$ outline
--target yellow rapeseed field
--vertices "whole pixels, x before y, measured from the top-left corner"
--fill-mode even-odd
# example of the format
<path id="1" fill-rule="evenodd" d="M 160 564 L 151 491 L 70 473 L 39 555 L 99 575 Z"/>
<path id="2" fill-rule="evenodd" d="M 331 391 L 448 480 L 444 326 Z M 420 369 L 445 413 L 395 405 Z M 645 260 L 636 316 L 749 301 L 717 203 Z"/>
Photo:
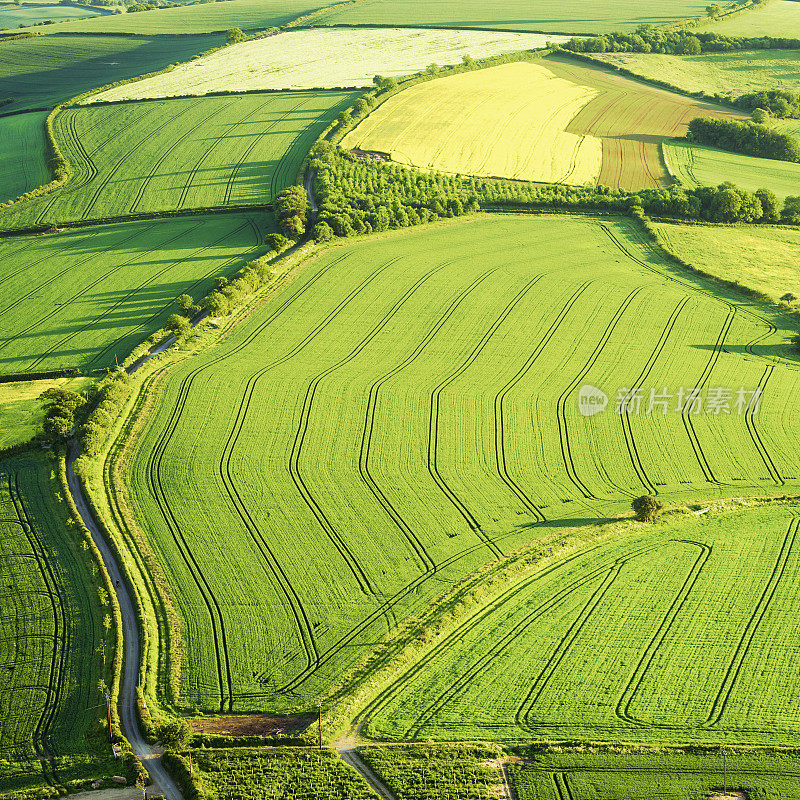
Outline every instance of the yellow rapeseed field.
<path id="1" fill-rule="evenodd" d="M 389 153 L 395 161 L 423 168 L 458 173 L 577 185 L 596 180 L 601 171 L 601 139 L 567 133 L 565 129 L 574 116 L 598 93 L 594 90 L 557 77 L 543 66 L 527 62 L 517 62 L 418 84 L 389 99 L 345 137 L 342 146 Z"/>

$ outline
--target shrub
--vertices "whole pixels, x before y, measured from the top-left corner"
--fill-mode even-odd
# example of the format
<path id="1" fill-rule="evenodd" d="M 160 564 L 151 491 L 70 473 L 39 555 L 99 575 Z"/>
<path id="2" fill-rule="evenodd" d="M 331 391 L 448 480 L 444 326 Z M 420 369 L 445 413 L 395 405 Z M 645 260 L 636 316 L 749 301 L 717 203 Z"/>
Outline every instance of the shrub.
<path id="1" fill-rule="evenodd" d="M 633 500 L 632 507 L 638 520 L 644 522 L 655 522 L 659 514 L 663 507 L 663 503 L 655 497 L 651 495 L 644 495 Z"/>

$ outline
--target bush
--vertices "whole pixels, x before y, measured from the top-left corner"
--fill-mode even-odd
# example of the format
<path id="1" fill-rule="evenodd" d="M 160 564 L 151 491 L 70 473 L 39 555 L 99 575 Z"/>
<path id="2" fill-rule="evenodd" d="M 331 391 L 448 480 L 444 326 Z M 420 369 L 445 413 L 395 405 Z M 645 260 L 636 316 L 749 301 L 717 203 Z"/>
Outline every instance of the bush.
<path id="1" fill-rule="evenodd" d="M 633 500 L 632 507 L 638 520 L 642 522 L 655 522 L 659 514 L 663 507 L 663 503 L 655 497 L 651 495 L 644 495 Z"/>
<path id="2" fill-rule="evenodd" d="M 184 719 L 173 719 L 158 727 L 157 732 L 157 736 L 159 741 L 165 749 L 173 751 L 178 751 L 186 749 L 192 738 L 193 734 L 190 727 Z"/>

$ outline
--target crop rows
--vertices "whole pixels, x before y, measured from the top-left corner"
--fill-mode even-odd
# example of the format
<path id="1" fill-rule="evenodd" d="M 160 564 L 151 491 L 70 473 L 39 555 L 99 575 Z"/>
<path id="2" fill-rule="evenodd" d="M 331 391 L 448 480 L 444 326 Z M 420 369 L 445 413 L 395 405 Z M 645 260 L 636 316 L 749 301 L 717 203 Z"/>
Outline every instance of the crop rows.
<path id="1" fill-rule="evenodd" d="M 176 209 L 269 204 L 279 190 L 292 181 L 312 141 L 350 98 L 347 93 L 294 93 L 173 100 L 67 109 L 56 117 L 56 136 L 76 170 L 73 179 L 62 189 L 16 206 L 0 216 L 0 226 L 22 227 L 74 220 L 89 220 Z"/>
<path id="2" fill-rule="evenodd" d="M 226 214 L 218 217 L 192 216 L 181 219 L 96 227 L 43 237 L 22 237 L 0 241 L 0 256 L 15 266 L 1 277 L 3 322 L 0 326 L 0 372 L 13 373 L 69 368 L 95 369 L 113 364 L 115 358 L 123 358 L 142 339 L 162 325 L 173 306 L 175 296 L 185 292 L 200 298 L 209 288 L 212 277 L 237 270 L 263 247 L 267 221 L 246 215 Z"/>
<path id="3" fill-rule="evenodd" d="M 790 442 L 777 434 L 795 374 L 782 365 L 773 367 L 758 416 L 620 415 L 612 412 L 617 386 L 764 384 L 765 363 L 744 345 L 782 335 L 744 305 L 675 279 L 625 224 L 505 217 L 475 221 L 453 228 L 405 234 L 402 254 L 393 240 L 329 251 L 218 348 L 164 382 L 160 409 L 136 446 L 128 489 L 171 576 L 190 637 L 187 696 L 207 708 L 239 711 L 292 704 L 334 681 L 371 640 L 469 571 L 530 539 L 537 525 L 603 517 L 647 489 L 678 498 L 711 492 L 769 491 L 778 476 L 789 485 Z M 577 412 L 575 395 L 584 382 L 607 388 L 612 406 L 606 414 L 584 419 Z M 591 581 L 569 596 L 586 604 L 596 587 Z M 198 418 L 218 434 L 196 441 Z M 196 454 L 189 462 L 182 455 L 190 438 Z M 197 484 L 213 488 L 200 498 L 190 489 Z"/>

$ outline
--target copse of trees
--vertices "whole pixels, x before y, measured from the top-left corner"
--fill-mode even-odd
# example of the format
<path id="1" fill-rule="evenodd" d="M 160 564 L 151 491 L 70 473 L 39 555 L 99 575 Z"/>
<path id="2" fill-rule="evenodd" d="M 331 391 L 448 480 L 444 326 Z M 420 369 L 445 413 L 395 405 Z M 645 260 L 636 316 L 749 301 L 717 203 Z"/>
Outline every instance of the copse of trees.
<path id="1" fill-rule="evenodd" d="M 615 32 L 594 37 L 571 39 L 559 47 L 573 52 L 582 53 L 624 52 L 696 55 L 709 52 L 726 52 L 742 50 L 785 49 L 800 49 L 800 40 L 794 38 L 760 37 L 731 37 L 712 32 L 700 32 L 683 28 L 670 30 L 645 24 L 637 27 L 633 33 Z"/>
<path id="2" fill-rule="evenodd" d="M 735 104 L 740 107 L 749 111 L 763 109 L 767 111 L 773 116 L 779 118 L 800 118 L 800 95 L 784 89 L 772 89 L 743 94 L 736 98 Z"/>
<path id="3" fill-rule="evenodd" d="M 731 151 L 753 156 L 800 163 L 800 144 L 795 139 L 768 126 L 752 121 L 742 122 L 704 117 L 697 117 L 690 122 L 686 138 L 693 141 Z"/>
<path id="4" fill-rule="evenodd" d="M 49 440 L 55 442 L 71 434 L 75 426 L 77 412 L 86 402 L 82 395 L 60 387 L 51 387 L 39 396 L 39 400 L 45 405 L 45 416 L 43 426 L 44 435 Z"/>
<path id="5" fill-rule="evenodd" d="M 309 202 L 304 188 L 300 186 L 291 186 L 279 193 L 275 200 L 275 211 L 278 224 L 282 232 L 290 238 L 298 238 L 304 234 L 308 223 L 309 209 Z"/>

